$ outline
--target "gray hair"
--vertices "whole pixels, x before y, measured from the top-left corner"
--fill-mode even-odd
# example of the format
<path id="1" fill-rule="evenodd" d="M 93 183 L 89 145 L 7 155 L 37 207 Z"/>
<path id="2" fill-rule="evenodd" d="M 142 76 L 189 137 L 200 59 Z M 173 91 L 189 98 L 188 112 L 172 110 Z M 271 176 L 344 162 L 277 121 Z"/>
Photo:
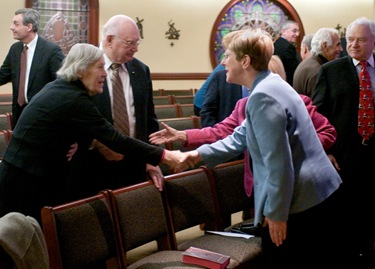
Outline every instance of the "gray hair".
<path id="1" fill-rule="evenodd" d="M 371 20 L 365 17 L 362 17 L 358 18 L 350 24 L 349 25 L 346 30 L 346 34 L 347 33 L 355 26 L 360 25 L 368 26 L 371 32 L 373 38 L 375 41 L 375 23 Z"/>
<path id="2" fill-rule="evenodd" d="M 38 11 L 31 8 L 23 8 L 21 9 L 17 9 L 19 10 L 15 11 L 15 15 L 17 15 L 22 14 L 23 18 L 23 25 L 27 26 L 28 24 L 32 24 L 33 26 L 33 32 L 38 32 L 39 28 L 40 15 Z"/>
<path id="3" fill-rule="evenodd" d="M 328 47 L 332 45 L 333 41 L 332 40 L 332 36 L 335 34 L 339 35 L 338 34 L 338 30 L 333 28 L 320 28 L 314 35 L 314 36 L 311 43 L 311 54 L 315 56 L 320 55 L 322 55 L 322 47 L 324 43 L 326 43 Z"/>
<path id="4" fill-rule="evenodd" d="M 302 40 L 301 42 L 301 46 L 304 45 L 307 47 L 308 51 L 311 51 L 311 43 L 314 36 L 314 34 L 307 34 L 309 35 L 305 35 Z"/>
<path id="5" fill-rule="evenodd" d="M 70 50 L 67 56 L 64 58 L 62 67 L 57 71 L 57 76 L 67 81 L 73 81 L 78 80 L 80 75 L 82 75 L 88 66 L 98 61 L 103 55 L 103 51 L 97 47 L 93 45 L 84 43 L 76 43 Z"/>
<path id="6" fill-rule="evenodd" d="M 295 21 L 291 20 L 288 20 L 284 21 L 281 25 L 279 30 L 279 34 L 281 34 L 283 30 L 285 30 L 289 29 L 291 25 L 297 25 L 299 24 Z"/>

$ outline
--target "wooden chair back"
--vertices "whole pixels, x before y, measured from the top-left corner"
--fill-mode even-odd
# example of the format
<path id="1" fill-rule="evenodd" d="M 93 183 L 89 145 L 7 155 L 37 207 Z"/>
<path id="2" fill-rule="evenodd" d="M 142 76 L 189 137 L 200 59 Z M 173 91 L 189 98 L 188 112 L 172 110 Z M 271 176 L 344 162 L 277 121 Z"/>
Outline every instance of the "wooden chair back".
<path id="1" fill-rule="evenodd" d="M 153 99 L 154 105 L 167 105 L 174 104 L 174 101 L 173 96 L 169 95 L 165 95 L 167 96 L 154 96 Z"/>
<path id="2" fill-rule="evenodd" d="M 180 113 L 179 106 L 176 104 L 171 104 L 169 105 L 155 105 L 154 107 L 155 113 L 158 119 L 173 118 L 175 118 L 180 117 Z"/>
<path id="3" fill-rule="evenodd" d="M 218 215 L 217 209 L 215 207 L 213 193 L 206 173 L 203 168 L 199 168 L 166 176 L 165 179 L 165 189 L 164 193 L 166 196 L 165 201 L 171 223 L 172 245 L 177 250 L 177 242 L 176 233 L 183 230 L 190 228 L 197 225 L 204 224 L 209 225 L 212 229 L 216 229 L 215 225 Z"/>
<path id="4" fill-rule="evenodd" d="M 219 205 L 220 213 L 220 229 L 225 229 L 228 225 L 224 220 L 230 219 L 232 214 L 242 211 L 249 211 L 253 206 L 253 198 L 246 195 L 244 184 L 244 160 L 237 160 L 230 162 L 224 163 L 216 166 L 211 169 L 206 169 L 207 173 L 212 185 L 215 189 L 217 196 L 217 204 Z"/>
<path id="5" fill-rule="evenodd" d="M 118 244 L 114 221 L 106 196 L 105 192 L 94 196 L 58 206 L 52 207 L 45 206 L 41 211 L 43 232 L 47 243 L 50 260 L 50 268 L 57 269 L 80 269 L 84 268 L 107 269 L 115 269 L 122 268 L 120 250 Z"/>
<path id="6" fill-rule="evenodd" d="M 117 232 L 119 235 L 119 239 L 123 262 L 123 264 L 128 264 L 126 253 L 131 250 L 148 243 L 155 241 L 157 242 L 159 251 L 167 250 L 171 250 L 171 241 L 162 196 L 151 180 L 134 185 L 114 190 L 109 191 L 112 206 L 114 214 L 117 220 Z"/>

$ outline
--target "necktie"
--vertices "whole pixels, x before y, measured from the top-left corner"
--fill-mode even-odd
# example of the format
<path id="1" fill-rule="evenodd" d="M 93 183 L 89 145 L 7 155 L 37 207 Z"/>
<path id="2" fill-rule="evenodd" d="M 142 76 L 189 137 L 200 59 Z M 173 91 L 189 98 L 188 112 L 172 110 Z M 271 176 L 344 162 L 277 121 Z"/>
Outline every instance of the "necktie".
<path id="1" fill-rule="evenodd" d="M 17 102 L 20 105 L 18 106 L 22 106 L 26 103 L 25 94 L 25 82 L 26 78 L 27 60 L 27 51 L 28 47 L 25 45 L 21 54 L 20 67 L 20 71 L 19 86 Z"/>
<path id="2" fill-rule="evenodd" d="M 121 79 L 119 75 L 120 68 L 120 64 L 113 63 L 111 66 L 112 71 L 112 75 L 111 79 L 112 83 L 113 99 L 113 115 L 114 127 L 119 131 L 126 135 L 129 135 L 129 121 L 128 116 L 123 87 Z"/>
<path id="3" fill-rule="evenodd" d="M 370 77 L 366 68 L 367 64 L 367 61 L 361 61 L 361 70 L 359 75 L 360 87 L 359 95 L 360 95 L 359 101 L 358 118 L 358 131 L 365 141 L 373 135 L 374 131 L 374 103 L 372 90 L 371 81 Z"/>

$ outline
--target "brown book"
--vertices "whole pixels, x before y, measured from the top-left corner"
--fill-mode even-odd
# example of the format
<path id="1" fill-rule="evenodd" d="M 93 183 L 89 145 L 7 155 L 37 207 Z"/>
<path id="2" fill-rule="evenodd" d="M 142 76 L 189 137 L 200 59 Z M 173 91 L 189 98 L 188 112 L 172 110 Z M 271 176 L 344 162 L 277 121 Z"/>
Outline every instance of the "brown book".
<path id="1" fill-rule="evenodd" d="M 182 262 L 185 263 L 197 265 L 205 267 L 212 269 L 223 269 L 227 267 L 230 261 L 230 256 L 225 255 L 218 253 L 198 248 L 192 247 L 191 247 L 184 252 L 183 253 Z"/>

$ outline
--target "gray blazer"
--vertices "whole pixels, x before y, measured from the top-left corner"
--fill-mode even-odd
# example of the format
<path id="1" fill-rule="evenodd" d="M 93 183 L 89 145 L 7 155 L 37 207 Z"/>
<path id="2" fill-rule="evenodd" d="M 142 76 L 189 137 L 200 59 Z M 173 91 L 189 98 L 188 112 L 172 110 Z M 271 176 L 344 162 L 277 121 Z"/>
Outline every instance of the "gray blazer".
<path id="1" fill-rule="evenodd" d="M 255 223 L 262 223 L 265 216 L 275 221 L 287 221 L 290 214 L 301 212 L 322 202 L 334 192 L 340 185 L 342 181 L 323 149 L 302 99 L 294 89 L 279 76 L 268 72 L 259 73 L 253 85 L 246 107 L 246 119 L 240 126 L 236 128 L 233 134 L 224 139 L 210 145 L 203 145 L 197 149 L 208 166 L 212 166 L 229 159 L 241 153 L 247 148 L 252 158 L 254 180 Z"/>

